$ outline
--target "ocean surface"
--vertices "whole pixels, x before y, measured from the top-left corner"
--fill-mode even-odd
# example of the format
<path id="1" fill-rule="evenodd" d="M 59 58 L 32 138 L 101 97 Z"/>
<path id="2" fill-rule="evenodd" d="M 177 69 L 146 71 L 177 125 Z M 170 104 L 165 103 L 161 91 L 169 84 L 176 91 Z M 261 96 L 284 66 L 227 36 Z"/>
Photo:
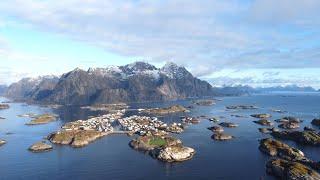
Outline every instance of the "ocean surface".
<path id="1" fill-rule="evenodd" d="M 272 120 L 288 115 L 297 117 L 305 120 L 301 125 L 301 130 L 306 125 L 311 126 L 310 122 L 313 118 L 320 117 L 320 93 L 289 93 L 283 94 L 275 93 L 271 94 L 237 97 L 223 97 L 214 106 L 197 106 L 188 113 L 181 113 L 160 118 L 167 122 L 180 121 L 180 115 L 197 116 L 202 115 L 220 117 L 220 121 L 229 121 L 237 123 L 240 127 L 229 129 L 225 127 L 225 132 L 237 137 L 229 141 L 219 142 L 211 139 L 212 132 L 206 129 L 214 124 L 207 120 L 202 120 L 198 125 L 189 125 L 184 133 L 175 136 L 181 139 L 185 145 L 195 149 L 196 153 L 193 159 L 180 163 L 164 163 L 152 158 L 148 155 L 131 149 L 128 144 L 132 138 L 125 135 L 111 135 L 98 140 L 83 148 L 74 148 L 67 146 L 53 145 L 53 151 L 42 153 L 32 153 L 27 150 L 29 146 L 36 142 L 43 140 L 48 134 L 59 129 L 61 125 L 69 121 L 80 119 L 86 119 L 90 116 L 100 115 L 104 113 L 85 110 L 75 107 L 62 107 L 58 109 L 53 109 L 20 103 L 10 103 L 10 109 L 0 110 L 0 116 L 7 119 L 0 119 L 0 138 L 8 142 L 0 148 L 0 179 L 47 179 L 51 180 L 62 179 L 135 179 L 139 180 L 148 179 L 156 180 L 161 179 L 244 179 L 274 179 L 266 174 L 265 165 L 269 157 L 258 150 L 259 139 L 269 137 L 269 135 L 260 133 L 257 129 L 261 126 L 251 121 L 256 120 L 249 115 L 256 113 L 269 113 L 273 115 Z M 28 113 L 41 113 L 51 112 L 59 115 L 59 120 L 45 125 L 31 126 L 26 126 L 25 123 L 30 121 L 30 118 L 18 117 L 17 115 Z M 310 147 L 300 146 L 290 141 L 285 142 L 302 150 L 306 156 L 316 161 L 320 160 L 320 149 L 316 147 Z M 160 107 L 176 104 L 191 105 L 191 100 L 157 103 L 143 103 L 131 104 L 131 108 Z M 227 110 L 225 106 L 241 104 L 254 105 L 260 108 L 255 110 Z M 273 112 L 272 109 L 280 109 L 288 112 L 284 113 Z M 246 117 L 239 118 L 230 115 L 242 115 Z M 0 102 L 6 100 L 1 97 Z M 135 114 L 134 111 L 128 114 Z"/>

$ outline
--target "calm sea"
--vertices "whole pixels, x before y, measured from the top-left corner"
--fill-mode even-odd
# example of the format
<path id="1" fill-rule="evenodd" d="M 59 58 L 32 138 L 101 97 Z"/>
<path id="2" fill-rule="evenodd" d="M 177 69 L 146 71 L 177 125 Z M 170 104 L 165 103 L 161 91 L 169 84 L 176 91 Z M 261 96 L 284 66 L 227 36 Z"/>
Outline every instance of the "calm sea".
<path id="1" fill-rule="evenodd" d="M 235 136 L 234 140 L 219 142 L 211 140 L 212 132 L 206 129 L 212 125 L 207 119 L 196 125 L 190 125 L 184 133 L 175 136 L 179 137 L 186 146 L 193 147 L 197 152 L 193 159 L 182 163 L 164 163 L 152 158 L 146 154 L 132 150 L 128 145 L 131 138 L 124 135 L 114 135 L 103 138 L 94 142 L 87 147 L 75 149 L 67 146 L 54 145 L 54 150 L 43 153 L 31 153 L 26 149 L 32 144 L 42 140 L 50 133 L 58 129 L 64 123 L 79 119 L 85 119 L 89 116 L 103 114 L 103 112 L 92 112 L 75 107 L 64 107 L 56 110 L 22 103 L 10 103 L 11 109 L 0 110 L 0 117 L 7 118 L 0 121 L 0 139 L 4 139 L 8 142 L 0 148 L 0 179 L 48 179 L 52 180 L 61 179 L 146 179 L 150 180 L 165 179 L 259 179 L 274 179 L 265 173 L 265 165 L 269 157 L 258 151 L 259 139 L 268 137 L 270 135 L 262 134 L 257 130 L 260 126 L 252 122 L 255 119 L 248 116 L 254 113 L 269 113 L 273 115 L 272 120 L 287 115 L 298 117 L 304 120 L 301 129 L 306 125 L 311 126 L 310 121 L 314 118 L 320 116 L 320 94 L 315 93 L 283 94 L 258 95 L 241 97 L 225 97 L 214 106 L 196 106 L 188 116 L 197 116 L 204 115 L 217 117 L 221 116 L 220 121 L 230 121 L 239 124 L 238 128 L 229 129 L 225 128 L 225 132 Z M 49 112 L 57 113 L 61 118 L 57 121 L 45 125 L 33 126 L 23 125 L 31 119 L 18 117 L 17 115 L 33 112 L 39 114 Z M 316 161 L 320 160 L 320 149 L 315 147 L 307 147 L 299 146 L 287 140 L 287 143 L 304 151 L 306 156 Z M 173 101 L 175 102 L 131 104 L 131 108 L 156 107 L 166 106 L 175 104 L 190 105 L 192 101 Z M 260 108 L 256 110 L 249 110 L 227 111 L 225 106 L 241 104 L 255 105 Z M 179 116 L 185 114 L 177 114 L 161 118 L 165 121 L 170 122 L 175 121 L 179 122 Z M 288 112 L 283 114 L 272 112 L 271 109 L 280 109 Z M 238 118 L 230 115 L 242 115 L 246 117 Z"/>

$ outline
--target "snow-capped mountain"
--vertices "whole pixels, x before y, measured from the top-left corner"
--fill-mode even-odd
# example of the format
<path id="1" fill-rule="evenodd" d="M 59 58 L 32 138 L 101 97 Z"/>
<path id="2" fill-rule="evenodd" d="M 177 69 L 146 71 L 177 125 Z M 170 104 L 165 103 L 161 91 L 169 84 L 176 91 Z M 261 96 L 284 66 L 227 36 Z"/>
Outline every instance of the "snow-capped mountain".
<path id="1" fill-rule="evenodd" d="M 34 79 L 23 79 L 17 83 L 12 84 L 7 92 L 8 97 L 19 99 L 24 98 L 33 101 L 44 103 L 51 103 L 81 105 L 85 104 L 100 103 L 128 102 L 147 101 L 152 101 L 181 99 L 189 97 L 193 97 L 208 96 L 212 95 L 212 88 L 210 84 L 206 82 L 193 77 L 191 73 L 184 68 L 173 63 L 168 63 L 161 68 L 158 68 L 150 64 L 143 62 L 137 62 L 122 66 L 111 66 L 104 68 L 91 68 L 84 70 L 77 68 L 69 72 L 62 75 L 59 79 L 53 78 L 49 81 L 50 78 Z M 20 87 L 28 87 L 24 89 Z"/>

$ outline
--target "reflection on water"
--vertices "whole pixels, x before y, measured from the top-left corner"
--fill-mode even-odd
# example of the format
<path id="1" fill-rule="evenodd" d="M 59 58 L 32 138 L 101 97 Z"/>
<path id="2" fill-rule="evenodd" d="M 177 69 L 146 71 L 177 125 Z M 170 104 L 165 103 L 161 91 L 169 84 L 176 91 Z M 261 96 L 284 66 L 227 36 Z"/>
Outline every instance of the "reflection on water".
<path id="1" fill-rule="evenodd" d="M 131 138 L 124 135 L 112 135 L 96 141 L 88 146 L 80 149 L 76 149 L 66 146 L 54 145 L 54 150 L 46 153 L 31 153 L 26 149 L 33 143 L 41 140 L 51 132 L 56 130 L 66 122 L 81 119 L 86 119 L 90 116 L 95 116 L 104 113 L 100 111 L 95 112 L 73 106 L 51 109 L 17 103 L 10 104 L 10 109 L 0 111 L 0 117 L 7 118 L 0 121 L 0 139 L 6 139 L 8 143 L 0 148 L 0 167 L 1 179 L 183 179 L 257 179 L 261 177 L 265 179 L 273 179 L 265 174 L 265 163 L 269 158 L 258 150 L 258 140 L 270 136 L 258 132 L 259 126 L 251 121 L 255 120 L 249 116 L 254 113 L 269 113 L 273 115 L 272 120 L 284 116 L 291 115 L 306 120 L 301 124 L 301 129 L 306 125 L 311 126 L 310 122 L 314 117 L 319 117 L 320 109 L 318 103 L 320 99 L 319 94 L 305 94 L 285 95 L 273 94 L 242 97 L 226 97 L 213 106 L 196 106 L 189 115 L 194 116 L 204 115 L 217 117 L 222 116 L 221 121 L 230 121 L 239 124 L 239 128 L 225 129 L 226 133 L 236 136 L 234 140 L 223 142 L 218 142 L 211 139 L 212 132 L 206 129 L 213 124 L 206 119 L 196 125 L 190 125 L 184 133 L 175 136 L 181 138 L 185 145 L 193 147 L 197 152 L 193 159 L 182 163 L 169 164 L 160 162 L 142 153 L 133 150 L 127 145 Z M 60 117 L 59 121 L 37 126 L 24 126 L 31 119 L 18 117 L 17 115 L 33 112 L 38 114 L 48 112 L 56 113 Z M 141 103 L 131 104 L 131 108 L 162 107 L 179 103 L 186 106 L 190 105 L 192 101 L 173 101 L 161 103 Z M 287 140 L 287 143 L 304 151 L 306 155 L 316 161 L 320 160 L 319 148 L 300 146 Z M 226 111 L 225 106 L 241 104 L 257 105 L 260 109 L 254 110 L 236 110 Z M 167 122 L 179 121 L 184 112 L 160 118 Z M 283 114 L 271 111 L 274 109 L 280 109 L 288 112 Z M 137 111 L 129 111 L 127 115 L 137 114 Z M 236 117 L 231 115 L 240 115 L 244 117 Z M 7 131 L 14 134 L 7 135 Z"/>

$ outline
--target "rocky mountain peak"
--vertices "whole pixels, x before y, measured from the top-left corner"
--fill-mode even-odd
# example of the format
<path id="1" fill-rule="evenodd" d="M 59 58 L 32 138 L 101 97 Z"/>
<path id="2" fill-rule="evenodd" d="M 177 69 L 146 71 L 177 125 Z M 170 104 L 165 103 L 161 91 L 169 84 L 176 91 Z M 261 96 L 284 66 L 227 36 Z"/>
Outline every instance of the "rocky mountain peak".
<path id="1" fill-rule="evenodd" d="M 139 74 L 139 72 L 150 71 L 159 70 L 156 67 L 150 64 L 145 62 L 138 61 L 124 66 L 120 66 L 120 68 L 124 73 L 129 74 L 134 74 L 138 72 Z"/>
<path id="2" fill-rule="evenodd" d="M 161 72 L 167 76 L 171 78 L 182 78 L 188 76 L 192 76 L 191 73 L 189 73 L 184 67 L 180 66 L 179 66 L 176 64 L 172 62 L 168 62 L 161 68 Z"/>
<path id="3" fill-rule="evenodd" d="M 87 72 L 83 70 L 77 67 L 78 68 L 76 68 L 73 70 L 69 72 L 62 75 L 62 78 L 67 78 L 65 77 L 73 76 L 80 73 Z"/>

